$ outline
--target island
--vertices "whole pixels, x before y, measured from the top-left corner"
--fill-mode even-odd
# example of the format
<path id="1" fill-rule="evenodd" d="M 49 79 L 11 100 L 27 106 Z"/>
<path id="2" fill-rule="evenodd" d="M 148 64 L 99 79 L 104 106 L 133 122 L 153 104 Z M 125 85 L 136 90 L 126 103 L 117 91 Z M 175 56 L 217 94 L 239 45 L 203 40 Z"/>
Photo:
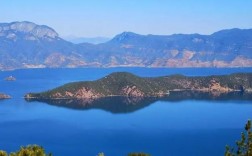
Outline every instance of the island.
<path id="1" fill-rule="evenodd" d="M 165 97 L 169 96 L 173 92 L 183 92 L 187 91 L 194 92 L 210 93 L 215 96 L 225 93 L 237 92 L 242 93 L 252 93 L 252 73 L 239 73 L 227 75 L 199 76 L 192 76 L 174 75 L 158 77 L 140 77 L 130 73 L 124 72 L 116 72 L 97 80 L 93 81 L 72 82 L 45 92 L 37 93 L 29 93 L 25 95 L 25 99 L 36 99 L 40 100 L 47 99 L 95 99 L 107 97 L 113 97 L 117 96 L 128 97 L 138 97 L 138 99 L 149 97 Z"/>
<path id="2" fill-rule="evenodd" d="M 15 81 L 16 79 L 16 78 L 12 76 L 9 76 L 4 79 L 7 81 Z"/>
<path id="3" fill-rule="evenodd" d="M 3 99 L 8 99 L 12 97 L 6 94 L 0 93 L 0 100 Z"/>

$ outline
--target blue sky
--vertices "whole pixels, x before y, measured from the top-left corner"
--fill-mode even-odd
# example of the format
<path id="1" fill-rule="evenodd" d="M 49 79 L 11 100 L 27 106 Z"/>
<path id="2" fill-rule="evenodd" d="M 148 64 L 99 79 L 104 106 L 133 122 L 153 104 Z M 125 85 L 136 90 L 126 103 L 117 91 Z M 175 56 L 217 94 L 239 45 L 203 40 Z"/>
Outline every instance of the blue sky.
<path id="1" fill-rule="evenodd" d="M 252 28 L 252 0 L 0 0 L 0 22 L 25 21 L 30 21 L 39 24 L 47 25 L 53 28 L 62 36 L 72 35 L 82 37 L 94 37 L 99 36 L 112 37 L 115 35 L 124 31 L 130 31 L 142 34 L 152 34 L 167 35 L 177 33 L 193 33 L 210 34 L 221 29 L 238 28 Z"/>

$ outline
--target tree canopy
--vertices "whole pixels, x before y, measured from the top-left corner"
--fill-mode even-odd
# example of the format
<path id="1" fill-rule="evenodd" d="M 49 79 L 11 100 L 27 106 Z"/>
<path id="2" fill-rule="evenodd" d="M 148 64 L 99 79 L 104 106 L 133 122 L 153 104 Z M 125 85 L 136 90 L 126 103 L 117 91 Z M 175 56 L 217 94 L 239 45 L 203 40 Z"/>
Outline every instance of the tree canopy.
<path id="1" fill-rule="evenodd" d="M 0 156 L 52 156 L 52 154 L 51 153 L 47 154 L 46 153 L 44 149 L 43 148 L 43 147 L 36 145 L 29 145 L 27 146 L 21 146 L 19 150 L 15 152 L 11 152 L 9 155 L 8 153 L 4 151 L 0 151 Z"/>

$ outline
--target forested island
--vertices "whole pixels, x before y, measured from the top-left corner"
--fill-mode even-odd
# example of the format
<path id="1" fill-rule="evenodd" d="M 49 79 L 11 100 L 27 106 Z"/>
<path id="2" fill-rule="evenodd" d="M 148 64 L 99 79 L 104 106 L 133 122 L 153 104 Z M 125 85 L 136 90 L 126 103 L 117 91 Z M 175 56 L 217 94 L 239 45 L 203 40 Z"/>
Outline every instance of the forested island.
<path id="1" fill-rule="evenodd" d="M 252 73 L 239 73 L 227 75 L 209 76 L 190 76 L 176 75 L 157 77 L 140 77 L 130 73 L 124 72 L 116 72 L 95 81 L 86 81 L 69 83 L 51 90 L 39 93 L 29 93 L 25 95 L 25 99 L 96 99 L 106 97 L 118 96 L 129 97 L 163 97 L 168 96 L 172 92 L 193 91 L 202 92 L 206 92 L 218 95 L 220 93 L 241 92 L 241 93 L 245 92 L 248 93 L 252 92 Z"/>

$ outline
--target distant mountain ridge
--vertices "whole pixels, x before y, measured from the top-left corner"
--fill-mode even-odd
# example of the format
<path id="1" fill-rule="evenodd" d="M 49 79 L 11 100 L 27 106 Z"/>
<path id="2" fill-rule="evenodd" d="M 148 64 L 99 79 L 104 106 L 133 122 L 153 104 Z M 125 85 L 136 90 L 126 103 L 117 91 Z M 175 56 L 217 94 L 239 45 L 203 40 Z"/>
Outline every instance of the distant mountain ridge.
<path id="1" fill-rule="evenodd" d="M 64 37 L 64 39 L 75 44 L 86 43 L 97 44 L 104 43 L 110 40 L 110 38 L 104 37 L 81 37 L 67 36 L 69 37 Z"/>
<path id="2" fill-rule="evenodd" d="M 75 44 L 62 39 L 54 29 L 44 25 L 38 25 L 34 23 L 25 21 L 26 22 L 0 23 L 0 70 L 4 70 L 26 68 L 65 68 L 88 67 L 252 67 L 252 29 L 237 29 L 221 30 L 210 35 L 190 34 L 158 35 L 141 35 L 131 32 L 123 32 L 107 42 L 95 45 L 86 43 Z"/>

